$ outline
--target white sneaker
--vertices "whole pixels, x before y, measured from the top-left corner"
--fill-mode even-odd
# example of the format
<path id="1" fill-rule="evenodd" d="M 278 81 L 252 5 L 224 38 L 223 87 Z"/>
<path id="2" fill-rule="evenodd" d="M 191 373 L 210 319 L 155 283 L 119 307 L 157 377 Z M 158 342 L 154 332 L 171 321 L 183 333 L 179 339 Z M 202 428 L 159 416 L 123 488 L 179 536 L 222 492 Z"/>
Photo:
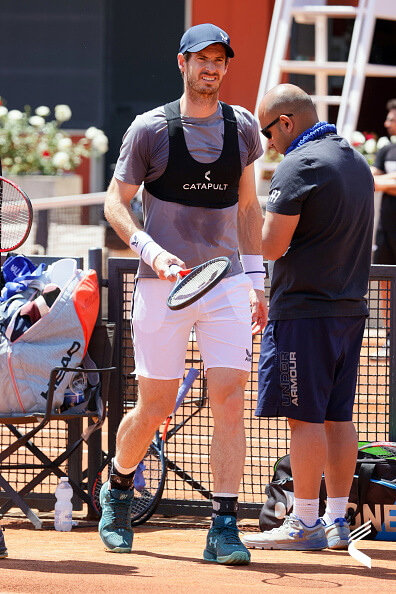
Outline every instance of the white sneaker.
<path id="1" fill-rule="evenodd" d="M 250 548 L 265 549 L 288 550 L 297 550 L 301 551 L 308 550 L 320 550 L 326 548 L 328 544 L 322 521 L 319 518 L 313 527 L 308 527 L 300 520 L 292 514 L 286 517 L 282 525 L 269 531 L 265 531 L 259 534 L 245 534 L 242 539 L 243 543 Z"/>
<path id="2" fill-rule="evenodd" d="M 350 530 L 347 520 L 344 518 L 337 518 L 333 523 L 325 525 L 324 528 L 327 539 L 327 545 L 329 549 L 338 550 L 343 550 L 348 549 L 348 542 Z"/>

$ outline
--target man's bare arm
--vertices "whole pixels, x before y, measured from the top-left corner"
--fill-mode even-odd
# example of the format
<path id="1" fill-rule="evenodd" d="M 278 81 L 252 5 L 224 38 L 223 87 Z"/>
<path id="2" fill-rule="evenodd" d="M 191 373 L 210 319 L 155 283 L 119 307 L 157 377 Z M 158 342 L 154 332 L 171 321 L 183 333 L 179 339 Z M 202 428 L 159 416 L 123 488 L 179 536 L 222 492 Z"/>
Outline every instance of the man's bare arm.
<path id="1" fill-rule="evenodd" d="M 142 232 L 142 227 L 132 211 L 130 203 L 138 190 L 139 186 L 128 184 L 113 177 L 106 196 L 104 212 L 106 218 L 122 240 L 129 246 L 131 238 L 136 232 Z M 168 277 L 170 264 L 176 264 L 185 269 L 185 263 L 177 257 L 164 250 L 149 237 L 150 241 L 150 246 L 155 246 L 155 257 L 147 258 L 147 249 L 141 252 L 141 257 L 150 265 L 161 280 L 176 280 L 175 276 Z M 137 251 L 139 256 L 140 250 Z"/>
<path id="2" fill-rule="evenodd" d="M 125 183 L 113 177 L 109 186 L 105 200 L 104 211 L 105 216 L 112 227 L 123 241 L 129 246 L 129 240 L 133 233 L 142 229 L 141 225 L 133 213 L 130 205 L 131 201 L 138 191 L 139 186 Z"/>
<path id="3" fill-rule="evenodd" d="M 375 190 L 385 192 L 393 196 L 396 196 L 396 172 L 386 174 L 374 175 Z"/>
<path id="4" fill-rule="evenodd" d="M 396 196 L 396 172 L 388 173 L 388 174 L 374 166 L 371 166 L 370 168 L 373 175 L 375 187 L 375 191 L 384 192 L 392 196 Z"/>
<path id="5" fill-rule="evenodd" d="M 262 234 L 262 250 L 264 258 L 271 260 L 276 260 L 282 256 L 287 250 L 289 246 L 295 230 L 299 221 L 300 215 L 294 215 L 290 216 L 271 212 L 267 212 L 265 218 Z"/>
<path id="6" fill-rule="evenodd" d="M 258 255 L 262 265 L 261 243 L 262 213 L 260 205 L 257 198 L 254 173 L 254 165 L 252 164 L 245 168 L 240 180 L 239 189 L 238 216 L 238 240 L 239 250 L 241 255 Z M 253 325 L 260 329 L 266 325 L 268 317 L 268 308 L 265 296 L 264 290 L 256 289 L 252 289 L 250 296 L 250 301 L 252 313 L 252 319 Z"/>
<path id="7" fill-rule="evenodd" d="M 241 254 L 261 254 L 261 248 L 260 241 L 263 218 L 261 208 L 257 198 L 254 174 L 254 165 L 252 164 L 245 168 L 240 180 L 239 189 L 238 216 L 238 240 L 239 250 Z"/>
<path id="8" fill-rule="evenodd" d="M 382 170 L 377 168 L 378 167 L 371 166 L 370 169 L 372 173 L 373 176 L 377 176 L 382 175 L 384 174 L 384 170 L 383 172 Z"/>

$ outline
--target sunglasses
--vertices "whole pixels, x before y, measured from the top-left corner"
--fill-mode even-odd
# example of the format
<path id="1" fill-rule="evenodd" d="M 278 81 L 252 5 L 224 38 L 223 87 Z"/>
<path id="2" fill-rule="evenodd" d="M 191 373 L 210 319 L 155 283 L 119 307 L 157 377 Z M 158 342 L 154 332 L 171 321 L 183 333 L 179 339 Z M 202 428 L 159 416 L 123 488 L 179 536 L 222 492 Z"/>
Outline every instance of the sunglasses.
<path id="1" fill-rule="evenodd" d="M 265 127 L 261 129 L 261 132 L 269 141 L 272 137 L 272 135 L 268 128 L 270 128 L 277 123 L 280 119 L 281 115 L 284 115 L 288 117 L 292 117 L 294 115 L 292 114 L 282 114 L 279 116 L 269 124 Z"/>

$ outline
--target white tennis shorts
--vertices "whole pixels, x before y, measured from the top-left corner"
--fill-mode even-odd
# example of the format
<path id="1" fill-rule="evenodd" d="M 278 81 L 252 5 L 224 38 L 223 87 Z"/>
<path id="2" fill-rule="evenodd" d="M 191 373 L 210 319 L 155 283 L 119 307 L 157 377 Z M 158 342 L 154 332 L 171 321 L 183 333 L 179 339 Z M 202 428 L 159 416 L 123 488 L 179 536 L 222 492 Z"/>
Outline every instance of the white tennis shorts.
<path id="1" fill-rule="evenodd" d="M 252 284 L 250 279 L 243 273 L 222 280 L 219 284 L 196 302 L 182 310 L 173 311 L 169 309 L 166 302 L 169 294 L 174 285 L 171 281 L 155 279 L 138 279 L 132 302 L 132 334 L 135 356 L 135 374 L 154 379 L 180 379 L 185 373 L 185 360 L 191 328 L 195 328 L 196 339 L 204 364 L 204 369 L 219 367 L 232 368 L 250 371 L 252 356 L 251 314 L 249 300 L 249 294 Z"/>

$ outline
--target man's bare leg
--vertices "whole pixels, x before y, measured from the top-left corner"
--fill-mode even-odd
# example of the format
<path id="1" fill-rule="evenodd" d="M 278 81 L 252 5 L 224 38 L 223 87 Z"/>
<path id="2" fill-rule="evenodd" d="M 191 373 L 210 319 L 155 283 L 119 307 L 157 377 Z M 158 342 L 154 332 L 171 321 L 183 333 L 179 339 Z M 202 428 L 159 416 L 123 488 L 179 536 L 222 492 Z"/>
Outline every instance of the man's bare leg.
<path id="1" fill-rule="evenodd" d="M 327 442 L 324 424 L 304 422 L 288 418 L 291 430 L 290 451 L 290 459 L 293 478 L 294 496 L 293 513 L 286 517 L 282 525 L 275 529 L 266 531 L 260 534 L 244 535 L 243 542 L 252 548 L 295 550 L 320 550 L 326 548 L 328 543 L 324 528 L 319 519 L 319 498 L 320 486 L 327 455 Z"/>
<path id="2" fill-rule="evenodd" d="M 119 426 L 116 444 L 116 460 L 123 468 L 130 468 L 138 464 L 143 458 L 150 444 L 157 429 L 168 415 L 173 411 L 180 382 L 179 379 L 167 380 L 158 380 L 139 376 L 138 380 L 139 386 L 139 393 L 136 407 L 124 416 Z"/>
<path id="3" fill-rule="evenodd" d="M 214 492 L 238 493 L 245 463 L 246 445 L 244 422 L 244 391 L 249 376 L 248 372 L 233 369 L 221 368 L 213 368 L 207 370 L 207 378 L 210 404 L 214 421 L 214 426 L 211 449 L 211 466 L 214 483 Z"/>
<path id="4" fill-rule="evenodd" d="M 248 564 L 250 560 L 250 553 L 240 540 L 236 520 L 238 504 L 237 499 L 245 461 L 246 445 L 244 423 L 244 390 L 249 375 L 246 371 L 224 368 L 210 368 L 207 372 L 209 399 L 214 421 L 214 428 L 211 449 L 211 466 L 214 484 L 212 524 L 207 537 L 206 547 L 204 551 L 204 559 L 226 564 Z"/>
<path id="5" fill-rule="evenodd" d="M 290 419 L 288 419 L 291 430 L 290 451 L 290 459 L 293 477 L 294 493 L 295 497 L 305 499 L 314 499 L 318 498 L 323 471 L 326 463 L 327 453 L 327 442 L 324 424 L 311 423 Z"/>
<path id="6" fill-rule="evenodd" d="M 109 481 L 102 486 L 100 497 L 100 501 L 102 508 L 102 515 L 99 525 L 99 533 L 103 542 L 110 551 L 121 553 L 131 553 L 133 538 L 133 532 L 131 524 L 131 509 L 133 502 L 133 490 L 134 470 L 145 454 L 157 429 L 164 420 L 173 410 L 180 380 L 156 380 L 139 376 L 139 395 L 136 407 L 122 419 L 117 435 L 117 442 L 116 457 L 113 461 Z"/>
<path id="7" fill-rule="evenodd" d="M 328 444 L 328 456 L 325 468 L 325 476 L 327 495 L 326 509 L 323 518 L 327 526 L 333 525 L 332 530 L 333 536 L 331 540 L 332 548 L 346 548 L 348 543 L 349 529 L 343 524 L 348 505 L 350 491 L 356 466 L 358 443 L 358 437 L 353 422 L 337 422 L 325 421 L 325 427 Z"/>

